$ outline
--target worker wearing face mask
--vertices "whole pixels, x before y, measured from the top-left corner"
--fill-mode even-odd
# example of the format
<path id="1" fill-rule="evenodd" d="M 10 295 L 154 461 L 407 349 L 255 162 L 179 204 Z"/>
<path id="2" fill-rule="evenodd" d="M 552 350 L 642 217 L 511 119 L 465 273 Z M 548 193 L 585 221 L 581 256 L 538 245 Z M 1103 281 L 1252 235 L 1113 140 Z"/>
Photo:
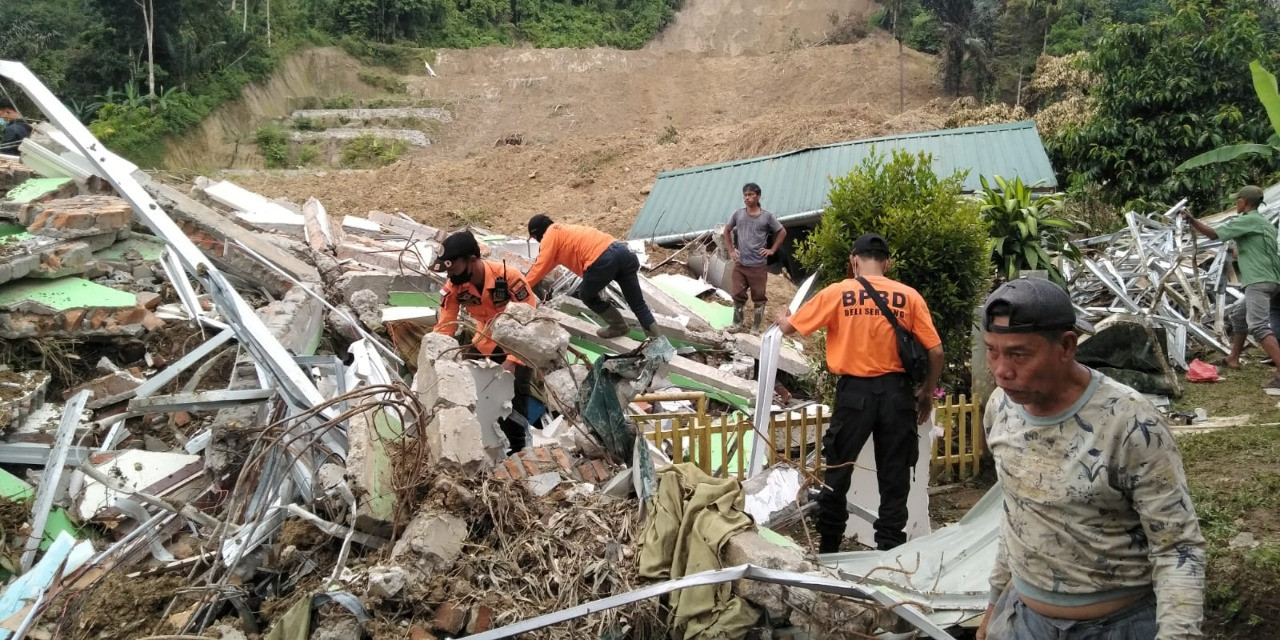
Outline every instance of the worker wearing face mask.
<path id="1" fill-rule="evenodd" d="M 512 416 L 502 420 L 501 426 L 511 445 L 512 454 L 526 447 L 528 404 L 532 370 L 513 355 L 506 353 L 489 335 L 488 326 L 506 307 L 509 302 L 518 302 L 536 306 L 539 302 L 518 268 L 509 268 L 500 262 L 482 260 L 477 239 L 468 230 L 449 235 L 444 241 L 442 254 L 431 267 L 434 272 L 447 274 L 448 282 L 443 286 L 439 317 L 434 332 L 452 336 L 457 332 L 459 311 L 464 309 L 477 325 L 471 347 L 465 353 L 466 357 L 491 359 L 502 364 L 503 368 L 515 375 L 515 393 Z"/>

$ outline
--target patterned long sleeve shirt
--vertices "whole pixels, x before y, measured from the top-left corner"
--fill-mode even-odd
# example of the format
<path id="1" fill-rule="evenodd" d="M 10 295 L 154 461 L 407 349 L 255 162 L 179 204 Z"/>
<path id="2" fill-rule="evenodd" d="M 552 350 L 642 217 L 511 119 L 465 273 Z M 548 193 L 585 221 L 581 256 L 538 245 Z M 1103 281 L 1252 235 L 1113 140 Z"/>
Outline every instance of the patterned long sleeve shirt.
<path id="1" fill-rule="evenodd" d="M 990 397 L 983 422 L 1003 489 L 1004 513 L 996 563 L 991 576 L 992 602 L 1010 585 L 1028 597 L 1059 606 L 1088 605 L 1155 589 L 1160 640 L 1199 638 L 1203 604 L 1205 549 L 1181 460 L 1169 429 L 1155 407 L 1137 392 L 1093 370 L 1091 383 L 1078 401 L 1060 415 L 1045 418 L 1030 415 L 999 389 Z"/>

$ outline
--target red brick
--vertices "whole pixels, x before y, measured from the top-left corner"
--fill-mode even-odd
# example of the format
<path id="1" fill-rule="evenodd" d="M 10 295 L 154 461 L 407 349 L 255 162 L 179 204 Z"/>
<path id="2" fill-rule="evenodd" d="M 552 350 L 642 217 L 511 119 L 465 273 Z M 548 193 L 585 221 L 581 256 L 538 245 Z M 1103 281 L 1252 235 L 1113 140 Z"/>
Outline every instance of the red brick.
<path id="1" fill-rule="evenodd" d="M 564 452 L 558 448 L 553 448 L 551 452 L 561 469 L 567 472 L 573 472 L 573 466 Z"/>
<path id="2" fill-rule="evenodd" d="M 409 636 L 410 640 L 437 640 L 437 636 L 436 636 L 420 626 L 416 625 L 412 625 L 409 629 Z"/>
<path id="3" fill-rule="evenodd" d="M 592 465 L 599 482 L 604 482 L 612 477 L 610 471 L 601 460 L 593 460 Z"/>
<path id="4" fill-rule="evenodd" d="M 450 634 L 456 634 L 460 632 L 466 623 L 468 615 L 468 611 L 455 603 L 445 603 L 436 608 L 434 622 L 433 622 L 435 629 Z"/>
<path id="5" fill-rule="evenodd" d="M 509 458 L 504 460 L 502 466 L 509 472 L 511 479 L 516 479 L 523 478 L 524 476 L 523 470 L 520 464 L 515 459 Z"/>
<path id="6" fill-rule="evenodd" d="M 494 476 L 502 480 L 510 480 L 512 479 L 509 473 L 503 467 L 499 467 L 495 469 Z"/>
<path id="7" fill-rule="evenodd" d="M 467 634 L 474 634 L 484 632 L 492 629 L 493 624 L 493 614 L 492 610 L 489 606 L 481 604 L 475 606 L 471 609 L 469 619 L 466 628 Z"/>
<path id="8" fill-rule="evenodd" d="M 541 462 L 549 463 L 554 465 L 555 462 L 551 454 L 545 446 L 541 447 L 537 447 L 533 449 L 534 454 L 538 459 Z"/>
<path id="9" fill-rule="evenodd" d="M 534 476 L 539 474 L 539 469 L 536 463 L 525 456 L 521 456 L 520 460 L 526 472 L 530 476 Z"/>

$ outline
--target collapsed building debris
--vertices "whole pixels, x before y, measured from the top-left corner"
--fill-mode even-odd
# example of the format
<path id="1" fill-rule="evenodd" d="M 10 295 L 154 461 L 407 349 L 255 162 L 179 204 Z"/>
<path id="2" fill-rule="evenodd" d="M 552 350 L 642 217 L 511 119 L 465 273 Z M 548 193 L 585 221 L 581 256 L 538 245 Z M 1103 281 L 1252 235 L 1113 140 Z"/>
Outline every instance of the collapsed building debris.
<path id="1" fill-rule="evenodd" d="M 22 145 L 22 162 L 0 164 L 0 256 L 0 335 L 27 350 L 0 365 L 0 463 L 43 470 L 37 488 L 0 472 L 0 493 L 20 502 L 19 575 L 0 595 L 0 633 L 76 637 L 192 634 L 227 628 L 271 638 L 486 634 L 527 619 L 609 600 L 621 605 L 570 626 L 546 627 L 530 637 L 659 637 L 676 628 L 701 633 L 679 601 L 620 595 L 669 593 L 640 559 L 656 552 L 686 580 L 705 566 L 762 565 L 715 571 L 713 591 L 735 604 L 737 627 L 802 626 L 813 639 L 915 626 L 936 638 L 949 637 L 914 608 L 825 571 L 786 539 L 756 525 L 782 522 L 797 504 L 745 512 L 740 477 L 729 477 L 728 459 L 753 454 L 765 465 L 769 444 L 748 431 L 720 435 L 721 465 L 697 484 L 722 487 L 737 523 L 696 555 L 644 533 L 664 519 L 653 513 L 684 502 L 687 487 L 660 491 L 658 476 L 692 468 L 688 447 L 670 459 L 653 424 L 637 422 L 638 393 L 679 388 L 713 395 L 726 420 L 769 422 L 777 370 L 800 376 L 811 369 L 802 352 L 779 336 L 729 335 L 700 302 L 711 286 L 640 278 L 663 337 L 599 339 L 599 319 L 570 295 L 580 279 L 560 267 L 538 288 L 539 306 L 511 303 L 488 328 L 491 338 L 536 371 L 527 416 L 530 446 L 514 455 L 499 421 L 514 417 L 515 377 L 501 365 L 469 354 L 469 342 L 433 332 L 443 281 L 431 270 L 445 232 L 391 212 L 333 217 L 314 198 L 302 205 L 273 201 L 229 183 L 198 179 L 189 193 L 151 177 L 108 151 L 20 64 L 0 61 L 0 74 L 20 87 L 50 120 Z M 537 250 L 528 241 L 475 230 L 485 253 L 527 270 Z M 789 503 L 802 501 L 799 472 L 792 470 Z"/>

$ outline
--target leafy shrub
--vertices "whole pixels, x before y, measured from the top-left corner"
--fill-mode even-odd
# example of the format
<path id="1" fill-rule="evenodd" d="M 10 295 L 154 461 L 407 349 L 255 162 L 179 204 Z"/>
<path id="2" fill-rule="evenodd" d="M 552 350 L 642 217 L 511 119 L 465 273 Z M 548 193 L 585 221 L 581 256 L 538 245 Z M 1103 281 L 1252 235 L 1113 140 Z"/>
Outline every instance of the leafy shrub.
<path id="1" fill-rule="evenodd" d="M 341 46 L 347 53 L 367 64 L 385 67 L 399 73 L 425 73 L 424 63 L 435 63 L 435 50 L 396 44 L 389 44 L 348 37 L 342 39 Z"/>
<path id="2" fill-rule="evenodd" d="M 319 124 L 315 122 L 312 118 L 303 116 L 295 116 L 292 121 L 292 126 L 295 131 L 319 131 L 323 129 Z"/>
<path id="3" fill-rule="evenodd" d="M 340 163 L 345 168 L 377 168 L 388 165 L 402 156 L 407 150 L 408 144 L 402 140 L 386 139 L 379 138 L 369 135 L 365 135 L 345 142 L 342 146 L 340 157 Z"/>
<path id="4" fill-rule="evenodd" d="M 940 179 L 933 171 L 929 154 L 914 155 L 895 150 L 890 157 L 874 152 L 848 175 L 833 179 L 827 206 L 815 231 L 800 245 L 799 258 L 806 267 L 817 271 L 823 285 L 845 278 L 852 240 L 863 233 L 876 232 L 885 236 L 893 253 L 893 266 L 890 276 L 918 290 L 928 304 L 951 366 L 946 376 L 953 381 L 968 360 L 973 311 L 988 290 L 990 271 L 986 228 L 980 218 L 978 203 L 962 194 L 963 172 Z"/>
<path id="5" fill-rule="evenodd" d="M 976 194 L 982 218 L 989 225 L 990 247 L 990 258 L 995 267 L 997 276 L 1005 280 L 1016 279 L 1022 270 L 1045 270 L 1053 281 L 1065 286 L 1065 281 L 1059 268 L 1051 261 L 1058 255 L 1078 260 L 1080 252 L 1068 239 L 1069 232 L 1077 227 L 1076 223 L 1058 216 L 1064 197 L 1061 193 L 1047 194 L 1036 197 L 1031 188 L 1018 177 L 1009 182 L 997 174 L 994 178 L 994 186 L 981 176 L 982 191 Z"/>
<path id="6" fill-rule="evenodd" d="M 408 89 L 407 85 L 404 81 L 397 77 L 365 70 L 360 70 L 357 75 L 359 80 L 371 86 L 393 94 L 402 94 L 407 93 Z"/>
<path id="7" fill-rule="evenodd" d="M 354 107 L 355 103 L 354 97 L 344 92 L 332 97 L 322 98 L 320 102 L 320 108 L 325 109 L 350 109 Z"/>
<path id="8" fill-rule="evenodd" d="M 289 166 L 289 137 L 284 128 L 274 123 L 268 123 L 255 130 L 254 141 L 268 168 L 283 168 Z"/>
<path id="9" fill-rule="evenodd" d="M 298 154 L 297 165 L 301 167 L 305 167 L 313 165 L 319 157 L 320 151 L 318 144 L 311 143 L 299 147 Z"/>

